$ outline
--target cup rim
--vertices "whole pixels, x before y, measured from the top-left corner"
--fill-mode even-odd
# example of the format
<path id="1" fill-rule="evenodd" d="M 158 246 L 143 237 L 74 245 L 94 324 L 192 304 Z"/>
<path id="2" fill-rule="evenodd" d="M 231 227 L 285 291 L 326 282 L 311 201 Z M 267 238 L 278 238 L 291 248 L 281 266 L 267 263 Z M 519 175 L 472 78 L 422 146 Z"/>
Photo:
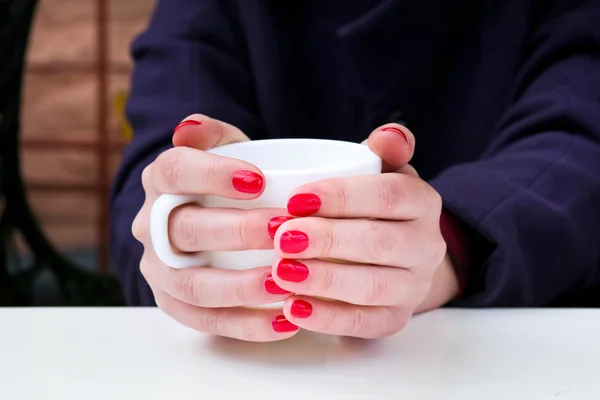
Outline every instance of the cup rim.
<path id="1" fill-rule="evenodd" d="M 220 150 L 226 150 L 227 148 L 252 146 L 256 144 L 261 144 L 265 142 L 277 142 L 283 144 L 287 143 L 312 142 L 330 145 L 337 147 L 343 147 L 355 150 L 359 149 L 364 152 L 364 158 L 357 159 L 351 166 L 346 165 L 345 167 L 336 166 L 321 168 L 309 168 L 300 170 L 288 169 L 261 169 L 257 166 L 264 175 L 302 175 L 317 174 L 342 172 L 346 170 L 350 167 L 354 169 L 359 168 L 365 168 L 377 163 L 381 169 L 382 158 L 376 154 L 363 144 L 347 141 L 330 139 L 312 138 L 274 138 L 272 139 L 263 139 L 232 143 L 220 146 L 207 150 L 208 153 L 219 155 L 225 157 L 236 158 L 222 154 Z"/>

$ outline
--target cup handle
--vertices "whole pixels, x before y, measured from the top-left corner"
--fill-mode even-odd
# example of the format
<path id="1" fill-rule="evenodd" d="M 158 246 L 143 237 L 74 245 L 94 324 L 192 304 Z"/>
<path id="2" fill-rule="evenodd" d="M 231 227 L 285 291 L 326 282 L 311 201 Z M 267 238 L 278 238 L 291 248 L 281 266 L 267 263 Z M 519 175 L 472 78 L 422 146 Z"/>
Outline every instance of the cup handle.
<path id="1" fill-rule="evenodd" d="M 168 229 L 169 215 L 175 208 L 187 203 L 199 203 L 199 196 L 191 195 L 162 194 L 157 198 L 152 206 L 150 214 L 150 234 L 153 247 L 158 258 L 165 264 L 172 268 L 179 269 L 194 267 L 207 267 L 209 262 L 207 254 L 202 252 L 195 253 L 179 254 L 173 251 L 169 238 Z"/>

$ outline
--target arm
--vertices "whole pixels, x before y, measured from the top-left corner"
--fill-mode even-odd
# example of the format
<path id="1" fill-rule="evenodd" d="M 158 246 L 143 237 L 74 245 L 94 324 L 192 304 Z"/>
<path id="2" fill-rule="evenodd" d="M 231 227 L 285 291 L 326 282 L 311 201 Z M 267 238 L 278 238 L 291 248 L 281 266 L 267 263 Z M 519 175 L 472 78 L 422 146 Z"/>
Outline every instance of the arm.
<path id="1" fill-rule="evenodd" d="M 173 129 L 185 117 L 196 112 L 201 112 L 215 118 L 225 120 L 244 130 L 246 134 L 255 137 L 262 129 L 255 112 L 256 107 L 248 68 L 246 67 L 244 50 L 240 45 L 224 9 L 228 2 L 221 0 L 160 0 L 147 29 L 133 44 L 133 56 L 136 62 L 127 114 L 135 132 L 135 137 L 124 153 L 123 160 L 112 189 L 110 218 L 112 256 L 129 305 L 154 305 L 154 298 L 146 282 L 138 270 L 143 250 L 142 245 L 131 235 L 131 225 L 144 200 L 144 193 L 141 182 L 141 174 L 144 168 L 155 159 L 157 155 L 170 147 Z"/>
<path id="2" fill-rule="evenodd" d="M 587 1 L 569 10 L 557 10 L 556 16 L 550 16 L 537 32 L 528 60 L 518 79 L 513 100 L 497 129 L 492 144 L 480 160 L 448 169 L 430 182 L 442 196 L 446 208 L 485 239 L 490 247 L 482 267 L 473 270 L 462 297 L 452 304 L 463 306 L 538 306 L 551 304 L 555 301 L 591 292 L 600 285 L 600 26 L 600 1 Z"/>

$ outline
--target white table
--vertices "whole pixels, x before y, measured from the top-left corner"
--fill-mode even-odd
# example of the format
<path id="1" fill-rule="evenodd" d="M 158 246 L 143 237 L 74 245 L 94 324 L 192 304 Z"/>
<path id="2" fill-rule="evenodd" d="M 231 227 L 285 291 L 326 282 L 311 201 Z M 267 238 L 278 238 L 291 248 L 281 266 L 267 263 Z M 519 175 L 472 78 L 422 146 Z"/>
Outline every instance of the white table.
<path id="1" fill-rule="evenodd" d="M 398 335 L 378 341 L 342 340 L 328 336 L 303 333 L 288 341 L 266 344 L 247 343 L 200 334 L 178 325 L 156 309 L 34 309 L 0 309 L 0 399 L 13 400 L 166 399 L 279 399 L 471 399 L 476 400 L 517 399 L 600 399 L 600 310 L 441 310 L 417 317 Z"/>

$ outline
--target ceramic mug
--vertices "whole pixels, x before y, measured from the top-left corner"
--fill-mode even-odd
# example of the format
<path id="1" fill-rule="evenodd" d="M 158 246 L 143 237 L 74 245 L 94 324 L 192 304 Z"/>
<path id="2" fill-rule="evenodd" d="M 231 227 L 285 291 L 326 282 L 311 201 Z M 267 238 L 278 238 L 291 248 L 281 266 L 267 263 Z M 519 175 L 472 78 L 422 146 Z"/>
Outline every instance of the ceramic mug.
<path id="1" fill-rule="evenodd" d="M 271 139 L 233 143 L 208 150 L 211 154 L 243 160 L 254 165 L 261 170 L 265 179 L 265 187 L 263 192 L 258 198 L 250 200 L 234 200 L 211 195 L 195 195 L 163 194 L 157 198 L 151 209 L 150 224 L 150 231 L 153 247 L 158 258 L 165 264 L 173 268 L 206 267 L 241 270 L 270 265 L 274 262 L 276 255 L 273 250 L 220 251 L 179 254 L 173 252 L 168 235 L 169 214 L 176 208 L 184 204 L 197 203 L 203 207 L 235 208 L 244 209 L 267 208 L 286 208 L 291 191 L 302 185 L 323 179 L 375 174 L 380 174 L 382 166 L 381 158 L 371 151 L 367 146 L 351 142 L 321 139 L 300 139 Z M 261 307 L 273 308 L 281 307 L 282 303 L 275 303 Z M 266 230 L 268 221 L 264 221 Z"/>

